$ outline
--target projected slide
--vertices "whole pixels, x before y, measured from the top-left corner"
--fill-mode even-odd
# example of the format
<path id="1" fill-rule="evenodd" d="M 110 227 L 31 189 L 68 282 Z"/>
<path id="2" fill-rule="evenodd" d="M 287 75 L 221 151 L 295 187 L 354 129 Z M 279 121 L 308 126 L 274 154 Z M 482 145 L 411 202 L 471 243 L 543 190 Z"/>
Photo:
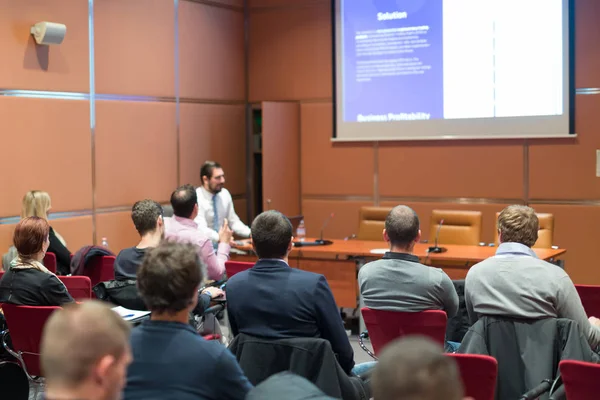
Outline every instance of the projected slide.
<path id="1" fill-rule="evenodd" d="M 336 48 L 338 53 L 336 71 L 338 123 L 374 123 L 470 119 L 500 119 L 508 117 L 562 116 L 568 113 L 568 49 L 568 0 L 337 0 Z M 438 129 L 442 135 L 456 133 Z"/>

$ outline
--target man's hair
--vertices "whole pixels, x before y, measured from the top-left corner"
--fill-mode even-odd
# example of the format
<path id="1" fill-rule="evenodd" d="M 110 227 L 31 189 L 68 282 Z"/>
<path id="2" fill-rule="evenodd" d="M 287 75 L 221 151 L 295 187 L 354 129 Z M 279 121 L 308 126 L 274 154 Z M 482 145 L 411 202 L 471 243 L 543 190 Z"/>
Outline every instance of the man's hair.
<path id="1" fill-rule="evenodd" d="M 385 224 L 385 228 L 392 245 L 404 248 L 409 246 L 418 236 L 420 225 L 419 219 L 415 211 L 408 206 L 398 205 L 391 210 L 386 219 Z"/>
<path id="2" fill-rule="evenodd" d="M 502 242 L 513 242 L 522 244 L 531 247 L 535 244 L 538 238 L 539 220 L 534 210 L 530 207 L 522 205 L 511 205 L 502 210 L 498 217 L 497 226 L 500 233 Z"/>
<path id="3" fill-rule="evenodd" d="M 44 376 L 48 383 L 74 387 L 78 386 L 88 378 L 97 362 L 104 356 L 110 355 L 119 360 L 128 351 L 130 328 L 129 324 L 108 306 L 98 301 L 89 300 L 80 304 L 74 303 L 68 304 L 53 313 L 44 326 L 41 344 L 41 368 Z"/>
<path id="4" fill-rule="evenodd" d="M 163 215 L 163 207 L 157 202 L 149 199 L 145 199 L 137 202 L 133 205 L 131 217 L 136 229 L 141 236 L 142 236 L 157 229 L 157 219 Z"/>
<path id="5" fill-rule="evenodd" d="M 170 200 L 173 209 L 174 215 L 183 218 L 190 218 L 193 212 L 194 208 L 197 203 L 197 194 L 195 188 L 190 184 L 186 184 L 177 188 L 172 194 Z"/>
<path id="6" fill-rule="evenodd" d="M 19 255 L 23 259 L 30 259 L 43 250 L 44 241 L 48 240 L 50 227 L 46 219 L 34 216 L 22 219 L 16 226 L 13 236 L 13 243 Z"/>
<path id="7" fill-rule="evenodd" d="M 455 361 L 443 353 L 442 347 L 428 338 L 417 336 L 408 336 L 392 342 L 385 347 L 373 372 L 372 382 L 373 399 L 378 400 L 436 400 L 440 399 L 449 400 L 461 400 L 463 396 L 463 390 L 459 373 Z"/>
<path id="8" fill-rule="evenodd" d="M 196 295 L 196 291 L 203 279 L 200 260 L 198 256 L 196 246 L 192 244 L 163 241 L 159 246 L 148 251 L 137 273 L 137 286 L 142 299 L 150 311 L 155 312 L 174 314 L 189 307 Z"/>
<path id="9" fill-rule="evenodd" d="M 259 258 L 282 258 L 286 255 L 288 247 L 293 235 L 292 229 L 292 225 L 288 218 L 278 211 L 271 210 L 262 213 L 255 218 L 251 226 L 251 235 L 254 248 Z"/>
<path id="10" fill-rule="evenodd" d="M 200 174 L 201 182 L 204 183 L 203 178 L 205 175 L 208 179 L 212 179 L 213 171 L 218 168 L 222 168 L 222 166 L 217 162 L 209 160 L 205 161 L 200 170 Z"/>

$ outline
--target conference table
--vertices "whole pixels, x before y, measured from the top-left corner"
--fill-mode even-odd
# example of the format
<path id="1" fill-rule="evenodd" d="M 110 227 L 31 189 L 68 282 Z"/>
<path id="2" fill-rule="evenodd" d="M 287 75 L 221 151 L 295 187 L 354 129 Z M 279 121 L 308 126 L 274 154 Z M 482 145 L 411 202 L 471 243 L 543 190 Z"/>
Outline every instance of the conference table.
<path id="1" fill-rule="evenodd" d="M 387 242 L 369 241 L 350 239 L 352 240 L 331 240 L 332 244 L 319 246 L 308 246 L 294 247 L 289 257 L 289 266 L 325 275 L 339 307 L 355 308 L 357 304 L 358 293 L 357 274 L 357 265 L 374 260 L 381 258 L 388 249 Z M 417 243 L 412 253 L 419 257 L 420 261 L 424 264 L 442 268 L 452 279 L 464 279 L 470 267 L 475 264 L 494 255 L 497 248 L 485 246 L 451 245 L 439 244 L 447 250 L 442 253 L 426 253 L 431 244 L 423 243 Z M 231 259 L 235 261 L 244 261 L 255 262 L 256 258 L 249 243 L 235 248 L 245 254 L 231 254 Z M 563 249 L 537 249 L 533 249 L 539 258 L 549 261 L 555 261 L 567 251 Z M 305 239 L 310 242 L 315 239 Z"/>

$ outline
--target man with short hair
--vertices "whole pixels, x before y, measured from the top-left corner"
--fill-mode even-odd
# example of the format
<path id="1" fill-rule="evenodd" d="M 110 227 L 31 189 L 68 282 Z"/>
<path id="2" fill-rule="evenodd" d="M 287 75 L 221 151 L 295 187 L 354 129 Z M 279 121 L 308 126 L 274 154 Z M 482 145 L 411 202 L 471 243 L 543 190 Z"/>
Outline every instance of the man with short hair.
<path id="1" fill-rule="evenodd" d="M 219 163 L 212 161 L 206 161 L 202 166 L 200 171 L 201 185 L 197 190 L 198 206 L 199 207 L 198 214 L 195 220 L 200 230 L 214 242 L 220 241 L 219 231 L 226 220 L 236 236 L 247 239 L 250 235 L 250 228 L 241 221 L 234 209 L 233 201 L 230 192 L 224 188 L 225 180 L 225 175 L 222 167 Z"/>
<path id="2" fill-rule="evenodd" d="M 374 400 L 462 400 L 464 395 L 461 379 L 457 366 L 454 360 L 443 353 L 442 347 L 430 339 L 419 336 L 406 336 L 392 342 L 385 346 L 374 369 L 371 381 L 371 386 Z"/>
<path id="3" fill-rule="evenodd" d="M 121 280 L 136 279 L 136 273 L 138 268 L 141 264 L 147 249 L 156 247 L 164 237 L 164 230 L 163 207 L 157 202 L 149 199 L 145 199 L 135 203 L 132 208 L 131 217 L 137 231 L 141 238 L 140 242 L 135 246 L 121 250 L 117 256 L 114 265 L 115 280 Z"/>
<path id="4" fill-rule="evenodd" d="M 512 205 L 507 207 L 500 213 L 497 223 L 500 244 L 494 256 L 475 265 L 468 272 L 465 284 L 465 300 L 469 317 L 473 324 L 480 316 L 497 316 L 535 320 L 547 318 L 566 318 L 576 321 L 593 349 L 600 344 L 600 320 L 594 317 L 588 319 L 576 289 L 568 274 L 560 267 L 540 259 L 531 248 L 536 242 L 538 237 L 539 221 L 533 209 L 522 205 Z"/>
<path id="5" fill-rule="evenodd" d="M 441 269 L 428 266 L 421 264 L 418 257 L 413 254 L 414 245 L 419 242 L 421 238 L 419 219 L 415 211 L 405 205 L 400 205 L 393 208 L 387 216 L 383 233 L 383 237 L 390 247 L 390 251 L 385 253 L 382 259 L 368 263 L 359 270 L 358 278 L 362 298 L 365 306 L 372 309 L 379 310 L 407 312 L 416 312 L 435 309 L 445 311 L 450 319 L 458 312 L 459 300 L 455 287 L 448 275 Z"/>
<path id="6" fill-rule="evenodd" d="M 130 329 L 128 323 L 106 305 L 95 301 L 87 301 L 81 304 L 70 304 L 52 314 L 45 325 L 42 338 L 40 362 L 45 380 L 45 400 L 79 399 L 96 400 L 116 400 L 121 398 L 121 392 L 124 387 L 127 367 L 132 360 L 129 344 Z"/>
<path id="7" fill-rule="evenodd" d="M 171 204 L 173 208 L 174 216 L 170 218 L 165 218 L 165 234 L 167 239 L 173 239 L 180 242 L 190 243 L 195 245 L 199 256 L 202 261 L 206 265 L 208 278 L 214 280 L 220 280 L 225 272 L 225 262 L 229 259 L 230 243 L 232 236 L 232 232 L 228 225 L 228 221 L 224 220 L 223 224 L 220 229 L 218 235 L 219 243 L 216 252 L 216 254 L 210 239 L 198 230 L 198 225 L 194 220 L 198 215 L 198 200 L 196 191 L 192 185 L 187 184 L 179 187 L 171 194 Z"/>
<path id="8" fill-rule="evenodd" d="M 138 288 L 143 299 L 151 313 L 151 317 L 133 330 L 131 337 L 131 344 L 134 360 L 128 370 L 125 400 L 166 399 L 191 400 L 201 399 L 212 400 L 222 399 L 242 400 L 252 387 L 229 350 L 218 342 L 204 340 L 188 323 L 188 314 L 196 306 L 197 294 L 203 278 L 199 260 L 195 247 L 191 244 L 171 242 L 166 241 L 148 252 L 138 272 Z"/>
<path id="9" fill-rule="evenodd" d="M 251 269 L 241 272 L 230 278 L 227 284 L 227 309 L 233 335 L 240 333 L 265 338 L 319 337 L 329 341 L 334 352 L 338 354 L 340 365 L 349 374 L 354 366 L 354 355 L 337 306 L 325 276 L 289 267 L 288 256 L 293 246 L 292 226 L 288 218 L 276 211 L 271 210 L 262 213 L 252 222 L 252 245 L 259 259 Z"/>

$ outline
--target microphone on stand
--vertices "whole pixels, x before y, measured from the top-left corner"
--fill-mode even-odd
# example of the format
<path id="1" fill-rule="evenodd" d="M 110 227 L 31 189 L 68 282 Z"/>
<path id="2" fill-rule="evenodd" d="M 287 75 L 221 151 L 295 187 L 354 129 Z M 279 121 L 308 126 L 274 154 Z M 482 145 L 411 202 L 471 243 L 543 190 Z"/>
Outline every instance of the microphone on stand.
<path id="1" fill-rule="evenodd" d="M 323 224 L 320 233 L 320 239 L 316 240 L 317 243 L 322 244 L 326 244 L 326 241 L 323 239 L 324 231 L 330 220 L 334 217 L 334 213 L 331 213 L 326 219 Z"/>
<path id="2" fill-rule="evenodd" d="M 442 253 L 446 251 L 447 251 L 447 249 L 443 247 L 438 246 L 439 237 L 441 228 L 444 222 L 444 219 L 441 219 L 436 232 L 434 246 L 429 247 L 427 251 L 429 253 Z"/>

